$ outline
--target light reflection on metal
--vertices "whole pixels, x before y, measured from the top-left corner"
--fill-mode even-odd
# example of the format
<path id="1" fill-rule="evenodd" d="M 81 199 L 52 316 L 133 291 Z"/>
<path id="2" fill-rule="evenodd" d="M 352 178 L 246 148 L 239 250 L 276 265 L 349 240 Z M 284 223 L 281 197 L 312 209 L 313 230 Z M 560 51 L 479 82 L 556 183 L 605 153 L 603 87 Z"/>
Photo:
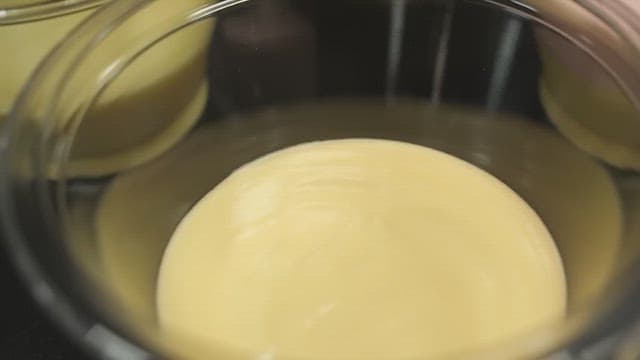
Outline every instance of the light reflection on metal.
<path id="1" fill-rule="evenodd" d="M 496 56 L 493 71 L 488 90 L 487 107 L 489 111 L 496 111 L 501 106 L 505 93 L 507 82 L 512 70 L 514 60 L 523 26 L 522 21 L 516 18 L 509 18 L 505 25 L 505 29 L 501 37 L 499 47 Z"/>
<path id="2" fill-rule="evenodd" d="M 447 4 L 443 20 L 441 32 L 439 37 L 435 63 L 432 87 L 431 102 L 434 106 L 440 104 L 442 95 L 442 91 L 444 80 L 444 75 L 445 75 L 449 44 L 451 33 L 455 2 L 452 1 Z"/>
<path id="3" fill-rule="evenodd" d="M 398 83 L 398 79 L 399 67 L 402 54 L 402 44 L 404 37 L 405 16 L 406 6 L 406 0 L 395 0 L 391 2 L 390 13 L 390 27 L 388 44 L 387 61 L 386 86 L 386 94 L 387 98 L 392 98 L 396 95 Z"/>

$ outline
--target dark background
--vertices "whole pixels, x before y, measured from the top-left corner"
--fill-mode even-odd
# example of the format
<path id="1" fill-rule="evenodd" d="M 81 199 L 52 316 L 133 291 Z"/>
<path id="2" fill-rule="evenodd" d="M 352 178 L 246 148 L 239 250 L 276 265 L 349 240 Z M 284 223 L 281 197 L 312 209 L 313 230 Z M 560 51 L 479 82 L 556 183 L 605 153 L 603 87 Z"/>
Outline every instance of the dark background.
<path id="1" fill-rule="evenodd" d="M 7 360 L 79 360 L 90 359 L 85 353 L 73 344 L 58 329 L 43 313 L 27 293 L 11 264 L 9 264 L 4 250 L 0 257 L 0 280 L 3 290 L 0 296 L 2 306 L 0 312 L 0 359 Z"/>

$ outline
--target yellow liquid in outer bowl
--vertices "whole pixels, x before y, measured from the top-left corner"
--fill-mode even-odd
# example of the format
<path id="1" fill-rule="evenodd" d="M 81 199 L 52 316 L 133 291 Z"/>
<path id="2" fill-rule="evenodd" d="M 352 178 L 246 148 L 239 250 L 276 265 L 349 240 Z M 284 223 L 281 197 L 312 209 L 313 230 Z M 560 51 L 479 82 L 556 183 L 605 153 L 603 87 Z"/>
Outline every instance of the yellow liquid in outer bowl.
<path id="1" fill-rule="evenodd" d="M 640 169 L 640 113 L 605 69 L 586 53 L 565 39 L 549 30 L 539 28 L 535 30 L 543 66 L 543 71 L 540 81 L 540 92 L 542 103 L 549 118 L 561 133 L 586 152 L 610 164 L 621 168 Z M 541 18 L 553 22 L 562 23 L 566 28 L 587 38 L 600 54 L 614 53 L 631 63 L 635 56 L 621 38 L 602 21 L 582 8 L 574 2 L 566 1 L 526 0 L 528 4 L 535 6 Z M 640 2 L 628 1 L 630 11 L 637 13 L 640 19 Z"/>
<path id="2" fill-rule="evenodd" d="M 14 101 L 31 74 L 40 62 L 59 41 L 63 40 L 67 33 L 93 12 L 89 10 L 63 16 L 24 23 L 7 25 L 0 25 L 0 45 L 4 54 L 0 58 L 0 114 L 6 115 L 10 110 Z M 8 4 L 0 3 L 0 8 L 15 4 L 11 0 Z"/>
<path id="3" fill-rule="evenodd" d="M 14 7 L 25 6 L 29 5 L 29 6 L 41 4 L 45 2 L 46 1 L 40 0 L 4 0 L 0 1 L 0 8 L 5 8 Z"/>
<path id="4" fill-rule="evenodd" d="M 140 56 L 113 81 L 83 119 L 73 145 L 67 175 L 72 177 L 104 175 L 145 162 L 165 151 L 185 135 L 196 122 L 205 106 L 208 90 L 208 82 L 206 76 L 206 54 L 213 30 L 213 20 L 209 19 L 184 29 L 156 44 Z M 0 114 L 7 114 L 22 87 L 36 66 L 57 43 L 72 29 L 91 14 L 92 10 L 18 24 L 0 25 L 0 43 L 6 56 L 0 57 Z M 106 59 L 114 59 L 126 50 L 128 42 L 164 16 L 198 1 L 189 0 L 176 3 L 166 1 L 140 10 L 146 15 L 115 30 L 119 35 L 116 40 L 108 36 L 85 60 L 107 67 Z M 98 89 L 70 89 L 82 94 Z M 91 84 L 92 77 L 85 82 Z M 61 119 L 63 127 L 66 119 Z"/>
<path id="5" fill-rule="evenodd" d="M 31 6 L 38 5 L 46 3 L 56 2 L 55 0 L 53 1 L 41 0 L 0 0 L 0 9 L 7 8 L 11 8 Z M 63 1 L 58 0 L 57 2 L 61 2 Z"/>

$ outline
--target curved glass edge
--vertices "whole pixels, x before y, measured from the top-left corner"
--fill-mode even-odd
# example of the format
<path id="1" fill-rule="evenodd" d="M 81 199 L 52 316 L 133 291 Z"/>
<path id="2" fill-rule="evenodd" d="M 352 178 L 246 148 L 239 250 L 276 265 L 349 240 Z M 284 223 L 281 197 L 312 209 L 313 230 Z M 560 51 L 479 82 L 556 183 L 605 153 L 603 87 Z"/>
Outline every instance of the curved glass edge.
<path id="1" fill-rule="evenodd" d="M 621 278 L 620 282 L 625 284 L 626 288 L 620 302 L 616 304 L 610 304 L 604 313 L 600 315 L 593 327 L 589 329 L 576 343 L 576 347 L 580 352 L 596 356 L 601 355 L 605 358 L 616 355 L 622 358 L 634 358 L 627 355 L 640 351 L 640 309 L 637 304 L 640 297 L 640 281 L 630 282 Z M 635 76 L 625 78 L 627 94 L 640 112 L 640 53 L 640 4 L 635 0 L 575 0 L 582 6 L 596 16 L 619 35 L 630 48 L 631 59 L 627 59 L 628 65 Z M 640 279 L 640 261 L 636 261 L 629 270 L 635 279 Z"/>
<path id="2" fill-rule="evenodd" d="M 42 2 L 26 6 L 17 6 L 6 8 L 0 8 L 0 26 L 22 23 L 46 19 L 72 13 L 90 9 L 100 6 L 111 0 L 72 0 L 70 1 L 52 1 Z"/>
<path id="3" fill-rule="evenodd" d="M 640 68 L 640 3 L 635 0 L 610 0 L 606 1 L 594 0 L 576 0 L 579 4 L 599 18 L 619 36 L 629 48 L 629 58 L 623 59 L 631 69 L 627 72 L 624 80 L 628 83 L 627 86 L 623 86 L 627 91 L 628 95 L 632 94 L 637 96 L 629 96 L 634 105 L 640 110 Z"/>
<path id="4" fill-rule="evenodd" d="M 582 5 L 596 14 L 609 25 L 613 28 L 631 44 L 640 55 L 640 4 L 635 0 L 610 0 L 605 2 L 596 0 L 577 0 Z"/>
<path id="5" fill-rule="evenodd" d="M 38 182 L 42 160 L 37 147 L 41 144 L 18 140 L 30 121 L 45 123 L 51 118 L 47 98 L 54 94 L 58 84 L 63 82 L 70 59 L 81 57 L 89 46 L 135 13 L 137 8 L 151 0 L 117 0 L 111 2 L 93 15 L 90 22 L 85 21 L 69 34 L 67 41 L 55 48 L 39 66 L 28 81 L 2 128 L 0 134 L 0 223 L 3 232 L 2 241 L 28 290 L 45 312 L 77 343 L 92 354 L 105 359 L 152 359 L 152 355 L 111 328 L 95 315 L 79 310 L 70 296 L 63 291 L 37 261 L 28 245 L 23 225 L 20 221 L 18 191 L 24 191 L 25 178 L 41 187 L 46 185 Z M 104 4 L 109 0 L 79 0 L 55 3 L 40 7 L 16 9 L 16 16 L 20 10 L 20 18 L 12 18 L 9 24 L 50 17 L 91 8 Z M 36 203 L 43 202 L 41 190 L 28 195 Z M 41 217 L 29 219 L 46 226 L 47 221 Z M 7 17 L 0 12 L 0 26 L 7 23 Z M 32 156 L 38 153 L 32 161 L 23 161 L 25 156 Z M 35 135 L 40 141 L 41 132 Z"/>

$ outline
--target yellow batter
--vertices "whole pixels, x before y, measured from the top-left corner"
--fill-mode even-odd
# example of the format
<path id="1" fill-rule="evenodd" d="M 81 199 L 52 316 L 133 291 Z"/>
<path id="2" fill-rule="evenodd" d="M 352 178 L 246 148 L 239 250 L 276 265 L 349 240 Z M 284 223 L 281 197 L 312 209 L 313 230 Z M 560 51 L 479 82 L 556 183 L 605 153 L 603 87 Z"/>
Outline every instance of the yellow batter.
<path id="1" fill-rule="evenodd" d="M 163 329 L 269 356 L 319 358 L 391 358 L 440 356 L 510 339 L 565 315 L 566 287 L 561 260 L 552 238 L 538 216 L 519 196 L 491 175 L 462 160 L 429 148 L 388 140 L 350 139 L 308 143 L 272 153 L 238 169 L 201 200 L 179 224 L 165 252 L 160 271 L 157 296 L 159 318 Z"/>
<path id="2" fill-rule="evenodd" d="M 65 171 L 67 177 L 87 177 L 102 176 L 137 166 L 158 156 L 173 146 L 187 134 L 198 120 L 206 104 L 209 83 L 206 75 L 208 51 L 214 28 L 214 19 L 206 19 L 183 29 L 165 38 L 146 50 L 112 80 L 83 117 L 71 148 L 70 161 Z M 96 48 L 92 48 L 75 68 L 65 91 L 61 91 L 60 107 L 64 108 L 68 115 L 56 114 L 60 128 L 69 128 L 69 119 L 73 119 L 81 103 L 89 101 L 89 94 L 96 94 L 100 83 L 107 74 L 115 74 L 115 70 L 139 44 L 151 41 L 145 34 L 160 25 L 171 14 L 179 14 L 201 4 L 200 0 L 154 1 L 139 9 L 134 19 L 121 24 L 104 37 Z M 74 28 L 95 11 L 91 9 L 17 24 L 0 25 L 0 42 L 4 56 L 0 56 L 0 117 L 8 114 L 20 91 L 40 61 Z M 0 1 L 0 10 L 10 5 L 18 5 L 18 0 L 7 3 Z"/>
<path id="3" fill-rule="evenodd" d="M 540 80 L 540 97 L 548 117 L 561 133 L 581 149 L 613 166 L 631 169 L 640 169 L 640 126 L 638 110 L 612 75 L 595 58 L 560 35 L 542 27 L 534 27 L 543 68 Z M 637 63 L 635 50 L 611 26 L 576 1 L 524 0 L 528 5 L 534 7 L 541 18 L 554 24 L 565 33 L 578 37 L 599 59 L 611 66 L 622 80 L 631 79 Z M 636 0 L 627 0 L 626 6 L 630 16 L 640 16 L 640 3 Z"/>

